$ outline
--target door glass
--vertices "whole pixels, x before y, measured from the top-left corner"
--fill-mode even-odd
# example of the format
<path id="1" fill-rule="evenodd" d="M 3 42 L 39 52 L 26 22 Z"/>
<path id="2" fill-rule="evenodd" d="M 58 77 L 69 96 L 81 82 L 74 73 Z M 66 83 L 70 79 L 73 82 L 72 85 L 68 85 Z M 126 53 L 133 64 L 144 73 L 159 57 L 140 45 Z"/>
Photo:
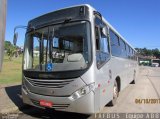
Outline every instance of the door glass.
<path id="1" fill-rule="evenodd" d="M 35 37 L 33 37 L 33 67 L 36 68 L 39 64 L 39 59 L 40 53 L 39 49 L 40 47 L 39 38 Z"/>

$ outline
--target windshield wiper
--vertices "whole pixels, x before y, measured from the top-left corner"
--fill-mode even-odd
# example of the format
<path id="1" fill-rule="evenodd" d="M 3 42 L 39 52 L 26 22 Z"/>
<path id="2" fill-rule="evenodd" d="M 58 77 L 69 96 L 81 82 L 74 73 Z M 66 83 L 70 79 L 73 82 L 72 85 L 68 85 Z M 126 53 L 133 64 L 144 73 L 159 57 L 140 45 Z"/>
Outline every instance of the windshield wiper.
<path id="1" fill-rule="evenodd" d="M 64 24 L 69 23 L 72 19 L 71 18 L 67 18 L 64 20 Z"/>

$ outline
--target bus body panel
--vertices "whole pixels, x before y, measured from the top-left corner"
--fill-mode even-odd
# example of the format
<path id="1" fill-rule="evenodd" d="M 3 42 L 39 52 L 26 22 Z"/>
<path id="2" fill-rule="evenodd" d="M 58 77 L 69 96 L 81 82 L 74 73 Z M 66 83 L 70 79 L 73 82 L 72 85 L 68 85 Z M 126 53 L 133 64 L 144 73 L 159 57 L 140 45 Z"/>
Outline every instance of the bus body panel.
<path id="1" fill-rule="evenodd" d="M 50 108 L 54 108 L 56 110 L 72 112 L 83 113 L 90 114 L 95 113 L 94 106 L 94 92 L 91 92 L 86 95 L 75 101 L 70 101 L 68 97 L 54 97 L 50 96 L 40 95 L 33 93 L 29 93 L 31 92 L 27 93 L 22 87 L 22 98 L 24 103 L 27 104 L 41 108 L 46 108 L 39 105 L 39 103 L 40 100 L 50 101 L 53 102 L 53 107 Z"/>
<path id="2" fill-rule="evenodd" d="M 117 79 L 115 78 L 120 77 L 121 85 L 121 89 L 119 90 L 122 90 L 133 80 L 134 70 L 136 70 L 135 63 L 135 61 L 130 61 L 130 60 L 117 57 L 112 56 L 111 65 L 112 69 L 111 67 L 112 71 L 113 79 Z"/>
<path id="3" fill-rule="evenodd" d="M 102 67 L 104 68 L 98 69 L 94 69 L 96 70 L 94 75 L 95 77 L 95 79 L 96 85 L 100 85 L 100 88 L 95 91 L 97 94 L 94 95 L 99 95 L 100 99 L 99 100 L 99 108 L 101 109 L 108 103 L 113 99 L 113 86 L 114 82 L 118 76 L 120 79 L 120 90 L 122 90 L 127 87 L 130 82 L 133 81 L 134 70 L 137 70 L 137 66 L 136 68 L 137 63 L 134 62 L 136 61 L 130 61 L 127 59 L 120 58 L 114 57 L 111 58 L 113 59 L 109 61 Z M 109 71 L 111 71 L 111 74 L 109 74 Z M 112 75 L 111 76 L 111 77 L 108 76 Z M 117 63 L 118 61 L 118 65 Z"/>

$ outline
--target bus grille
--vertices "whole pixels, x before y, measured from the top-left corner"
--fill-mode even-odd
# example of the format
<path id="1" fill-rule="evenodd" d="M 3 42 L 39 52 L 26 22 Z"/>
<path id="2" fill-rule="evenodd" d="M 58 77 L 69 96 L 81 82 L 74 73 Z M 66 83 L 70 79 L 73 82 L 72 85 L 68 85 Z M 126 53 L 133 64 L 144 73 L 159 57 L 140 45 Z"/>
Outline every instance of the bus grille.
<path id="1" fill-rule="evenodd" d="M 51 79 L 50 80 L 42 79 L 33 79 L 26 77 L 24 78 L 34 86 L 40 87 L 55 88 L 61 88 L 73 81 L 73 79 L 63 79 L 57 80 L 53 79 L 55 80 Z"/>
<path id="2" fill-rule="evenodd" d="M 52 104 L 54 105 L 50 108 L 57 109 L 67 109 L 65 108 L 69 107 L 70 104 Z M 40 107 L 42 107 L 39 102 L 39 101 L 31 99 L 32 103 L 37 106 Z"/>

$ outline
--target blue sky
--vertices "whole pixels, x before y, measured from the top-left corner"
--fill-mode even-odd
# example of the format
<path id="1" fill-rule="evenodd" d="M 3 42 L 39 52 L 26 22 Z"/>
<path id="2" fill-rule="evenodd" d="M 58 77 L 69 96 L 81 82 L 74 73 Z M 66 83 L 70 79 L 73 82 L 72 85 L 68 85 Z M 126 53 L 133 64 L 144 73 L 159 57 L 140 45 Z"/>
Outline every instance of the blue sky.
<path id="1" fill-rule="evenodd" d="M 13 37 L 13 31 L 15 26 L 20 25 L 26 25 L 29 20 L 46 13 L 62 8 L 79 4 L 84 4 L 86 3 L 91 5 L 98 10 L 115 29 L 133 46 L 142 48 L 145 47 L 153 49 L 154 48 L 160 48 L 160 0 L 8 0 L 7 11 L 6 37 L 6 40 L 8 40 L 12 41 Z M 19 36 L 17 44 L 19 45 L 23 45 L 24 40 L 24 36 L 25 30 L 21 29 L 18 30 Z"/>

